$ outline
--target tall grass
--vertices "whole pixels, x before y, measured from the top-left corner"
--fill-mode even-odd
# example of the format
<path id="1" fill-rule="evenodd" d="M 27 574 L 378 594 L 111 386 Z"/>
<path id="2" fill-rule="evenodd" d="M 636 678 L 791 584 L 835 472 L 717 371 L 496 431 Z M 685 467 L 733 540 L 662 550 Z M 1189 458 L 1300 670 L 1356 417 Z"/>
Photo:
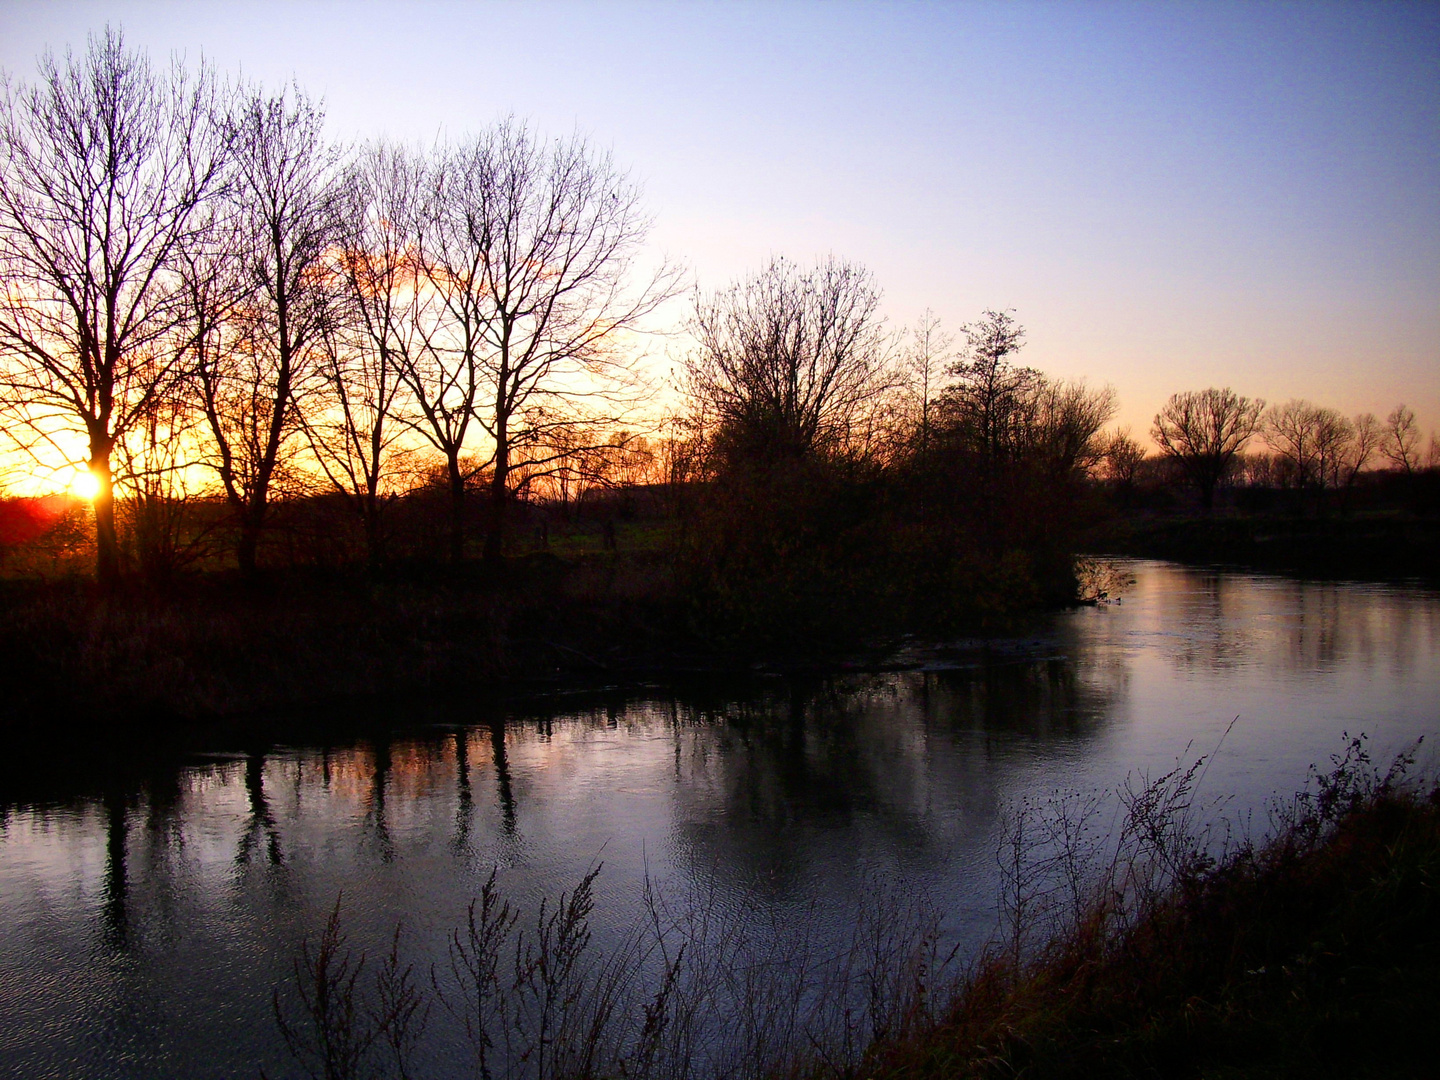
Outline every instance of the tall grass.
<path id="1" fill-rule="evenodd" d="M 300 1074 L 325 1080 L 417 1076 L 424 1026 L 441 1010 L 464 1043 L 465 1075 L 490 1080 L 632 1077 L 680 1078 L 1295 1075 L 1350 1075 L 1358 1058 L 1331 1046 L 1337 1037 L 1362 1040 L 1367 1059 L 1400 1076 L 1418 1059 L 1422 1027 L 1404 1025 L 1440 1005 L 1437 886 L 1440 882 L 1440 787 L 1408 778 L 1413 752 L 1378 770 L 1357 738 L 1290 801 L 1275 807 L 1271 830 L 1259 840 L 1222 827 L 1196 795 L 1206 760 L 1121 788 L 1116 801 L 1077 792 L 1022 804 L 1011 817 L 1000 853 L 1004 875 L 1001 928 L 990 946 L 966 966 L 944 949 L 937 910 L 896 888 L 874 881 L 844 943 L 826 948 L 815 916 L 735 919 L 703 885 L 669 898 L 646 876 L 642 919 L 607 949 L 596 947 L 590 931 L 597 867 L 570 890 L 526 915 L 501 894 L 493 873 L 448 941 L 447 958 L 424 974 L 400 965 L 396 942 L 376 966 L 346 947 L 338 904 L 316 946 L 305 946 L 274 1006 L 284 1041 Z"/>
<path id="2" fill-rule="evenodd" d="M 605 950 L 594 946 L 591 930 L 598 867 L 565 892 L 525 915 L 501 893 L 493 872 L 446 943 L 446 958 L 422 977 L 390 953 L 376 966 L 347 945 L 338 903 L 316 945 L 305 944 L 295 961 L 293 980 L 274 993 L 275 1016 L 294 1068 L 317 1080 L 413 1076 L 426 1067 L 419 1051 L 429 1023 L 442 1012 L 462 1045 L 448 1047 L 447 1061 L 465 1061 L 464 1075 L 485 1080 L 555 1080 L 585 1077 L 768 1077 L 811 1073 L 852 1077 L 872 1048 L 906 1037 L 938 1019 L 932 1008 L 954 981 L 950 956 L 941 954 L 937 911 L 877 882 L 872 899 L 839 948 L 822 949 L 817 913 L 749 922 L 724 915 L 715 889 L 700 885 L 682 897 L 667 898 L 646 878 L 642 919 Z"/>
<path id="3" fill-rule="evenodd" d="M 1433 1019 L 1440 1014 L 1440 790 L 1435 781 L 1410 778 L 1413 750 L 1382 770 L 1372 765 L 1362 737 L 1354 739 L 1292 799 L 1272 807 L 1272 826 L 1262 839 L 1219 827 L 1195 800 L 1203 761 L 1122 791 L 1118 827 L 1111 833 L 1093 828 L 1102 803 L 1075 795 L 1031 808 L 1009 833 L 1005 935 L 971 968 L 936 1027 L 905 1043 L 875 1048 L 866 1073 L 878 1077 L 1273 1076 L 1433 1076 Z"/>

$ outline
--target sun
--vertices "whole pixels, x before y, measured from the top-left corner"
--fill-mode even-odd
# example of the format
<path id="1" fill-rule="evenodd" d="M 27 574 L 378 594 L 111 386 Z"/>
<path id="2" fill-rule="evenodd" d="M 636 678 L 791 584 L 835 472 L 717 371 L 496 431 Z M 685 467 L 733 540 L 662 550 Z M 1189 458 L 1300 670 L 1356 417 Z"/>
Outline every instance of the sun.
<path id="1" fill-rule="evenodd" d="M 69 493 L 86 501 L 93 501 L 99 490 L 99 480 L 91 471 L 78 468 L 68 486 Z"/>

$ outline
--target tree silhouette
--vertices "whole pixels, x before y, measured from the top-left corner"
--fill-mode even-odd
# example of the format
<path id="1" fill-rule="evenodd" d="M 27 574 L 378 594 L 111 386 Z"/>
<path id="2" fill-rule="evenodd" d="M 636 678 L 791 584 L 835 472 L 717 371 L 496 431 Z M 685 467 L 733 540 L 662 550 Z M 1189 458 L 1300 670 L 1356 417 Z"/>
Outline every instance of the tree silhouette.
<path id="1" fill-rule="evenodd" d="M 109 584 L 120 574 L 111 456 L 117 443 L 173 392 L 179 372 L 174 336 L 181 309 L 174 258 L 201 222 L 201 210 L 219 191 L 224 140 L 210 122 L 216 80 L 207 67 L 192 75 L 178 64 L 157 72 L 143 55 L 127 50 L 119 30 L 92 36 L 84 56 L 66 55 L 63 66 L 48 52 L 41 57 L 35 85 L 5 84 L 0 101 L 0 270 L 8 284 L 0 293 L 0 406 L 7 417 L 6 432 L 32 451 L 38 443 L 59 449 L 66 434 L 81 434 L 88 442 L 88 467 L 95 480 L 96 576 Z"/>
<path id="2" fill-rule="evenodd" d="M 1155 418 L 1152 436 L 1164 454 L 1177 461 L 1187 479 L 1199 491 L 1202 505 L 1207 512 L 1213 507 L 1214 491 L 1237 455 L 1260 428 L 1264 402 L 1237 395 L 1233 390 L 1212 388 L 1202 391 L 1177 393 L 1170 398 Z"/>
<path id="3" fill-rule="evenodd" d="M 239 277 L 223 347 L 201 352 L 195 375 L 214 446 L 212 464 L 240 527 L 236 555 L 242 575 L 253 576 L 273 485 L 297 452 L 299 394 L 322 360 L 325 331 L 334 320 L 335 292 L 324 261 L 340 235 L 334 168 L 339 154 L 323 140 L 323 111 L 295 87 L 270 95 L 257 88 L 243 93 L 224 123 L 233 154 L 230 190 L 235 227 L 221 235 L 221 240 L 240 244 L 231 265 Z"/>
<path id="4" fill-rule="evenodd" d="M 686 360 L 687 388 L 694 410 L 713 416 L 723 454 L 741 462 L 767 464 L 845 449 L 859 414 L 887 387 L 888 341 L 879 312 L 880 293 L 870 272 L 861 267 L 832 257 L 807 270 L 783 258 L 774 259 L 763 271 L 714 295 L 698 297 L 690 327 L 699 344 Z"/>

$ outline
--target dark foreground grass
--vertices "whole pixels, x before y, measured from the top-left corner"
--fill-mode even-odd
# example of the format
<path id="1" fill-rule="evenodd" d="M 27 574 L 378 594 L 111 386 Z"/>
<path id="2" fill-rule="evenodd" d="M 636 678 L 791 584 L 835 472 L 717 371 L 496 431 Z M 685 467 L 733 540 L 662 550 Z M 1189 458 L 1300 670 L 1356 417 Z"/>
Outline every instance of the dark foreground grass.
<path id="1" fill-rule="evenodd" d="M 958 975 L 939 945 L 937 913 L 901 893 L 878 887 L 861 912 L 848 946 L 822 955 L 803 920 L 759 929 L 737 927 L 701 896 L 673 905 L 646 887 L 648 919 L 609 951 L 592 948 L 589 929 L 595 876 L 527 918 L 498 895 L 493 876 L 449 942 L 449 961 L 426 973 L 402 966 L 395 954 L 370 967 L 346 946 L 339 905 L 317 943 L 297 957 L 294 980 L 275 994 L 276 1017 L 299 1074 L 329 1080 L 386 1076 L 748 1078 L 1184 1077 L 1428 1077 L 1436 1075 L 1435 1035 L 1440 1028 L 1440 786 L 1406 778 L 1409 756 L 1380 773 L 1357 739 L 1277 815 L 1265 840 L 1234 840 L 1205 825 L 1194 795 L 1204 762 L 1122 791 L 1117 830 L 1096 829 L 1106 800 L 1073 794 L 1026 806 L 1012 818 L 1001 858 L 1006 871 L 1004 931 L 969 969 Z M 420 1050 L 428 1021 L 447 1012 L 464 1033 L 439 1072 Z"/>
<path id="2" fill-rule="evenodd" d="M 15 727 L 65 721 L 125 732 L 152 730 L 166 720 L 185 723 L 307 704 L 493 687 L 504 682 L 612 678 L 619 672 L 686 664 L 696 652 L 669 587 L 669 569 L 662 557 L 639 553 L 560 560 L 547 556 L 509 560 L 498 570 L 483 564 L 398 566 L 373 575 L 361 569 L 275 571 L 252 583 L 230 575 L 198 575 L 158 592 L 139 584 L 105 593 L 84 580 L 40 585 L 9 583 L 0 596 L 0 719 Z"/>
<path id="3" fill-rule="evenodd" d="M 1282 813 L 1276 833 L 1263 843 L 1238 843 L 1215 858 L 1183 825 L 1193 771 L 1168 777 L 1150 799 L 1132 798 L 1120 858 L 1086 881 L 1080 902 L 1065 908 L 1063 928 L 1028 957 L 1010 950 L 990 956 L 971 973 L 936 1026 L 909 1039 L 874 1050 L 863 1072 L 872 1077 L 1428 1077 L 1437 1075 L 1440 985 L 1440 788 L 1403 781 L 1405 760 L 1383 775 L 1374 774 L 1358 739 L 1324 776 Z"/>

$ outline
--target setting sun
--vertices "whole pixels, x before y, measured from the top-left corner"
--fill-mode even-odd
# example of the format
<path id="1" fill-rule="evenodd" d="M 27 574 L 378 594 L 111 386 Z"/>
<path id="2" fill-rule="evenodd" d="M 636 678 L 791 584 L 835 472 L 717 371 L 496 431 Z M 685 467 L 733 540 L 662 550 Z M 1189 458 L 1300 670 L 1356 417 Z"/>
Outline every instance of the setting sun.
<path id="1" fill-rule="evenodd" d="M 99 491 L 99 480 L 90 470 L 79 469 L 68 484 L 68 489 L 71 494 L 87 501 L 93 501 Z"/>

